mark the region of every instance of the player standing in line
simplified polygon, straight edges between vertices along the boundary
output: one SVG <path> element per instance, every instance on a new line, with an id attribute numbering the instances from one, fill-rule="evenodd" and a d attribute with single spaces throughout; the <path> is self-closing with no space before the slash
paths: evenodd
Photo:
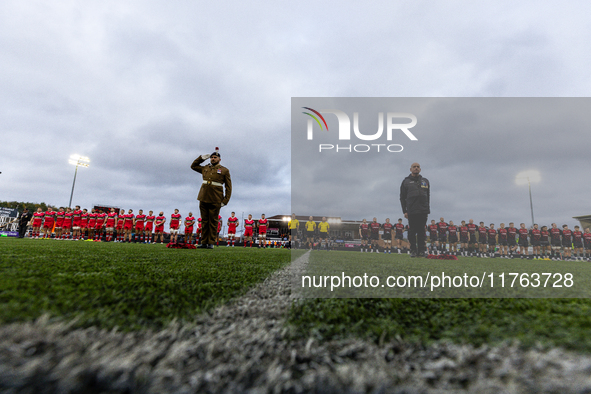
<path id="1" fill-rule="evenodd" d="M 520 223 L 520 228 L 518 231 L 519 237 L 518 241 L 520 257 L 521 259 L 528 258 L 528 246 L 529 248 L 528 240 L 528 236 L 529 232 L 526 227 L 524 223 Z"/>
<path id="2" fill-rule="evenodd" d="M 189 212 L 188 216 L 184 219 L 185 241 L 186 244 L 192 244 L 192 240 L 194 225 L 196 221 L 195 217 L 193 216 L 192 212 Z"/>
<path id="3" fill-rule="evenodd" d="M 390 222 L 390 218 L 386 218 L 386 222 L 382 225 L 382 229 L 383 233 L 382 238 L 383 239 L 385 248 L 384 253 L 386 253 L 391 254 L 392 242 L 392 229 L 394 226 Z M 399 220 L 402 221 L 402 219 Z"/>
<path id="4" fill-rule="evenodd" d="M 61 240 L 63 222 L 65 215 L 64 207 L 60 207 L 57 213 L 56 214 L 54 234 L 55 234 L 55 240 Z"/>
<path id="5" fill-rule="evenodd" d="M 53 227 L 55 223 L 55 218 L 57 214 L 51 207 L 48 207 L 48 209 L 44 214 L 43 232 L 44 231 L 43 239 L 50 239 L 53 231 Z"/>
<path id="6" fill-rule="evenodd" d="M 533 228 L 529 231 L 530 239 L 533 251 L 533 259 L 541 259 L 540 248 L 541 236 L 541 232 L 538 227 L 538 224 L 534 224 Z"/>
<path id="7" fill-rule="evenodd" d="M 441 253 L 446 253 L 447 255 L 447 235 L 448 225 L 445 221 L 443 217 L 441 217 L 439 223 L 437 223 L 438 229 L 438 248 L 440 252 Z"/>
<path id="8" fill-rule="evenodd" d="M 152 243 L 156 244 L 158 240 L 158 236 L 160 236 L 160 243 L 163 244 L 164 236 L 164 225 L 166 221 L 166 217 L 164 215 L 162 211 L 161 210 L 158 217 L 156 217 L 154 225 L 155 225 L 155 231 L 154 242 Z"/>
<path id="9" fill-rule="evenodd" d="M 123 242 L 126 242 L 131 243 L 132 241 L 132 234 L 135 215 L 133 213 L 133 209 L 129 209 L 127 214 L 125 215 L 124 228 L 123 226 L 124 234 Z"/>
<path id="10" fill-rule="evenodd" d="M 497 231 L 498 245 L 499 243 L 500 249 L 500 257 L 503 258 L 508 258 L 507 251 L 508 247 L 508 239 L 507 237 L 508 231 L 505 227 L 505 223 L 500 223 L 500 227 Z"/>
<path id="11" fill-rule="evenodd" d="M 216 236 L 216 246 L 219 246 L 219 241 L 221 237 L 220 238 L 220 233 L 222 229 L 222 216 L 220 215 L 218 215 L 218 220 Z"/>
<path id="12" fill-rule="evenodd" d="M 96 218 L 95 233 L 96 233 L 95 237 L 95 241 L 98 242 L 102 242 L 103 229 L 105 225 L 107 214 L 105 213 L 101 210 L 99 210 L 97 215 Z"/>
<path id="13" fill-rule="evenodd" d="M 260 241 L 260 243 L 259 247 L 266 248 L 266 241 L 267 225 L 268 221 L 265 217 L 265 214 L 262 214 L 260 219 L 259 219 L 257 227 L 258 227 L 258 234 Z"/>
<path id="14" fill-rule="evenodd" d="M 144 236 L 144 243 L 147 244 L 151 244 L 152 242 L 152 236 L 153 224 L 155 220 L 156 217 L 154 216 L 153 211 L 150 210 L 148 215 L 147 215 L 145 219 Z"/>
<path id="15" fill-rule="evenodd" d="M 199 244 L 202 232 L 202 218 L 198 218 L 197 222 L 196 237 L 195 244 Z"/>
<path id="16" fill-rule="evenodd" d="M 173 214 L 171 214 L 170 225 L 169 223 L 170 234 L 171 236 L 170 243 L 177 243 L 178 234 L 180 225 L 181 215 L 178 209 L 175 209 Z"/>
<path id="17" fill-rule="evenodd" d="M 540 245 L 544 260 L 549 259 L 550 250 L 549 233 L 547 226 L 542 226 L 540 234 Z"/>
<path id="18" fill-rule="evenodd" d="M 584 253 L 583 250 L 583 239 L 582 241 L 583 234 L 580 230 L 580 226 L 576 225 L 572 234 L 573 243 L 575 255 L 576 255 L 575 260 L 583 260 Z"/>
<path id="19" fill-rule="evenodd" d="M 572 246 L 572 231 L 568 228 L 567 224 L 563 225 L 562 234 L 562 243 L 564 254 L 564 259 L 566 260 L 570 260 L 571 258 Z"/>
<path id="20" fill-rule="evenodd" d="M 322 248 L 328 250 L 328 246 L 327 242 L 329 237 L 328 237 L 330 226 L 328 222 L 327 221 L 326 217 L 323 217 L 321 222 L 318 225 L 318 233 L 320 240 L 321 245 L 319 246 Z"/>
<path id="21" fill-rule="evenodd" d="M 109 242 L 113 241 L 113 234 L 117 223 L 117 215 L 118 217 L 116 210 L 112 207 L 107 215 L 106 220 L 105 229 L 106 227 L 106 242 Z"/>
<path id="22" fill-rule="evenodd" d="M 292 217 L 290 221 L 288 223 L 288 227 L 290 231 L 289 240 L 289 248 L 291 248 L 293 243 L 294 248 L 298 248 L 297 241 L 297 234 L 299 230 L 299 221 L 296 217 L 295 213 L 292 213 Z"/>
<path id="23" fill-rule="evenodd" d="M 39 238 L 44 215 L 44 214 L 41 207 L 38 207 L 36 212 L 33 214 L 32 221 L 32 232 L 31 237 L 37 239 Z"/>
<path id="24" fill-rule="evenodd" d="M 82 210 L 80 225 L 81 238 L 83 241 L 88 239 L 88 235 L 89 215 L 88 211 L 86 208 Z"/>
<path id="25" fill-rule="evenodd" d="M 438 227 L 434 219 L 433 220 L 432 218 L 431 223 L 428 227 L 429 232 L 430 236 L 430 247 L 431 253 L 435 255 L 437 254 L 438 242 Z"/>
<path id="26" fill-rule="evenodd" d="M 247 219 L 243 220 L 245 221 L 244 226 L 244 232 L 243 237 L 244 235 L 243 247 L 246 247 L 246 241 L 249 241 L 250 245 L 249 247 L 252 247 L 253 227 L 254 229 L 255 223 L 255 222 L 252 218 L 252 214 L 249 214 Z"/>
<path id="27" fill-rule="evenodd" d="M 495 257 L 496 248 L 497 240 L 497 231 L 494 227 L 494 223 L 491 223 L 490 226 L 487 231 L 488 241 L 488 252 L 490 257 L 493 258 Z"/>
<path id="28" fill-rule="evenodd" d="M 399 218 L 397 223 L 393 226 L 394 228 L 395 234 L 394 236 L 396 249 L 398 254 L 402 254 L 402 250 L 404 235 L 403 237 L 404 231 L 408 231 L 408 227 L 403 224 L 403 219 Z"/>
<path id="29" fill-rule="evenodd" d="M 377 222 L 377 218 L 375 216 L 369 226 L 370 230 L 370 238 L 371 242 L 370 249 L 370 253 L 374 251 L 375 248 L 376 253 L 379 253 L 379 231 L 381 227 L 381 224 Z"/>
<path id="30" fill-rule="evenodd" d="M 453 221 L 450 220 L 448 228 L 448 233 L 449 237 L 448 241 L 450 246 L 450 254 L 457 256 L 458 254 L 457 246 L 458 240 L 458 227 L 454 225 Z"/>
<path id="31" fill-rule="evenodd" d="M 79 205 L 75 206 L 75 210 L 73 212 L 72 232 L 72 236 L 73 240 L 79 240 L 80 238 L 81 222 L 82 211 Z"/>
<path id="32" fill-rule="evenodd" d="M 556 223 L 552 223 L 550 231 L 550 239 L 552 251 L 552 260 L 561 260 L 560 253 L 561 246 L 562 244 L 561 239 L 562 235 L 562 231 L 558 228 Z"/>
<path id="33" fill-rule="evenodd" d="M 468 247 L 470 251 L 470 256 L 474 256 L 476 252 L 477 246 L 477 235 L 476 237 L 477 226 L 478 225 L 474 224 L 473 219 L 469 219 L 469 223 L 465 226 L 468 228 L 469 236 L 469 240 Z"/>
<path id="34" fill-rule="evenodd" d="M 591 260 L 591 232 L 589 228 L 585 228 L 585 231 L 583 235 L 584 242 L 585 248 L 585 252 L 586 260 L 589 261 Z"/>
<path id="35" fill-rule="evenodd" d="M 460 237 L 460 245 L 461 249 L 460 251 L 462 256 L 468 256 L 469 231 L 467 226 L 465 220 L 461 220 L 461 225 L 458 230 Z"/>
<path id="36" fill-rule="evenodd" d="M 361 252 L 367 252 L 367 243 L 369 236 L 369 225 L 366 220 L 365 217 L 359 227 L 359 233 L 361 240 Z"/>
<path id="37" fill-rule="evenodd" d="M 236 231 L 239 224 L 239 219 L 235 216 L 235 212 L 231 212 L 231 217 L 229 217 L 227 222 L 228 230 L 228 238 L 227 247 L 231 246 L 234 247 L 235 243 Z"/>
<path id="38" fill-rule="evenodd" d="M 66 210 L 64 217 L 62 228 L 62 239 L 70 239 L 72 225 L 73 215 L 72 209 L 69 206 Z"/>
<path id="39" fill-rule="evenodd" d="M 316 228 L 317 226 L 314 220 L 313 221 L 313 216 L 309 216 L 309 220 L 305 223 L 304 227 L 305 227 L 306 236 L 307 248 L 311 250 L 313 249 L 314 239 Z"/>
<path id="40" fill-rule="evenodd" d="M 91 212 L 88 216 L 88 226 L 87 230 L 88 234 L 87 241 L 93 241 L 93 240 L 95 233 L 96 219 L 98 214 L 97 213 L 94 208 L 93 209 L 92 207 Z"/>
<path id="41" fill-rule="evenodd" d="M 488 229 L 484 226 L 484 222 L 480 222 L 480 224 L 478 228 L 477 229 L 478 233 L 479 251 L 479 255 L 477 256 L 486 258 L 488 256 L 486 255 L 488 240 Z"/>
<path id="42" fill-rule="evenodd" d="M 145 243 L 145 219 L 147 215 L 143 214 L 143 210 L 141 209 L 140 209 L 134 220 L 135 235 L 135 239 L 136 243 L 139 242 Z"/>
<path id="43" fill-rule="evenodd" d="M 517 250 L 517 239 L 518 229 L 515 227 L 513 222 L 509 222 L 509 226 L 507 229 L 507 238 L 509 253 L 511 258 L 514 258 L 514 256 Z"/>
<path id="44" fill-rule="evenodd" d="M 120 209 L 120 210 L 117 216 L 116 225 L 115 227 L 116 231 L 116 238 L 115 242 L 123 242 L 124 240 L 124 226 L 126 217 L 124 209 Z"/>

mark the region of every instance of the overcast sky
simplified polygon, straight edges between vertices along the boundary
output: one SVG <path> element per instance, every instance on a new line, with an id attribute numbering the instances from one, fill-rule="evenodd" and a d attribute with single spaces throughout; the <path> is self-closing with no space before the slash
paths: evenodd
<path id="1" fill-rule="evenodd" d="M 234 186 L 232 200 L 222 213 L 282 215 L 291 211 L 291 97 L 587 97 L 591 91 L 589 46 L 591 5 L 587 2 L 544 2 L 390 1 L 212 2 L 178 1 L 139 1 L 3 1 L 0 16 L 0 146 L 0 200 L 17 200 L 67 205 L 75 168 L 67 163 L 70 153 L 91 157 L 91 167 L 79 170 L 72 205 L 110 204 L 139 210 L 198 212 L 196 198 L 201 177 L 188 167 L 195 158 L 220 146 L 222 164 L 230 169 Z M 454 219 L 460 212 L 446 202 L 459 200 L 459 190 L 475 193 L 493 190 L 497 199 L 520 207 L 516 221 L 529 219 L 527 187 L 514 188 L 511 179 L 524 163 L 515 157 L 515 169 L 505 162 L 521 148 L 513 147 L 510 153 L 491 151 L 486 138 L 468 147 L 454 130 L 438 137 L 442 155 L 453 157 L 454 166 L 426 159 L 430 153 L 421 151 L 423 173 L 443 195 L 436 208 Z M 552 211 L 552 221 L 568 221 L 571 216 L 591 213 L 586 194 L 589 138 L 583 132 L 575 143 L 548 145 L 535 164 L 543 171 L 541 184 L 532 187 L 535 210 Z M 560 170 L 578 174 L 568 186 L 558 181 Z M 392 191 L 396 194 L 402 174 L 395 172 Z M 475 166 L 482 179 L 461 173 Z M 475 220 L 481 205 L 472 203 L 462 208 L 474 211 Z M 543 136 L 528 134 L 541 145 Z M 488 212 L 482 220 L 496 221 Z M 521 146 L 528 156 L 531 145 Z"/>

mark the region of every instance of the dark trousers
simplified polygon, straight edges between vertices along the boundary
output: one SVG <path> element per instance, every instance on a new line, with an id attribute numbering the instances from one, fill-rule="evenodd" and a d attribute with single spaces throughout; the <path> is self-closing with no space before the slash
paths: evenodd
<path id="1" fill-rule="evenodd" d="M 19 238 L 24 238 L 27 229 L 27 225 L 26 224 L 24 225 L 19 225 L 19 231 L 18 229 L 19 234 Z"/>
<path id="2" fill-rule="evenodd" d="M 216 243 L 217 237 L 218 218 L 221 205 L 220 203 L 210 203 L 200 202 L 199 206 L 201 215 L 202 222 L 202 231 L 201 244 L 208 244 L 212 245 Z"/>
<path id="3" fill-rule="evenodd" d="M 409 228 L 408 231 L 408 238 L 410 245 L 410 250 L 419 253 L 425 251 L 426 247 L 426 232 L 425 228 L 428 216 L 428 214 L 409 214 L 408 217 Z"/>

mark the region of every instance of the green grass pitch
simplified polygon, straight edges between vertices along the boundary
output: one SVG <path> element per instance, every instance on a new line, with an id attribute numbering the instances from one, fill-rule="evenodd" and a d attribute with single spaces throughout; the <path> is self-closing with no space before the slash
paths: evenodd
<path id="1" fill-rule="evenodd" d="M 0 243 L 0 324 L 34 320 L 46 312 L 52 317 L 67 320 L 78 318 L 78 327 L 95 325 L 104 328 L 118 327 L 123 330 L 152 329 L 162 328 L 173 319 L 189 322 L 198 314 L 241 294 L 276 270 L 290 263 L 290 251 L 286 249 L 227 248 L 221 247 L 211 250 L 168 249 L 163 245 L 105 243 L 1 238 Z"/>

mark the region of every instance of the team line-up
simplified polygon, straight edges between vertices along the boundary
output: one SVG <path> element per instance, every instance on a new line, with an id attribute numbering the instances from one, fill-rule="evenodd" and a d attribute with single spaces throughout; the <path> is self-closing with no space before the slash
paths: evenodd
<path id="1" fill-rule="evenodd" d="M 89 212 L 77 205 L 74 209 L 60 207 L 57 212 L 51 208 L 44 212 L 40 207 L 33 215 L 29 224 L 32 228 L 31 237 L 35 239 L 77 240 L 101 242 L 103 238 L 108 242 L 132 242 L 155 243 L 164 243 L 164 230 L 167 219 L 162 210 L 156 217 L 151 210 L 146 216 L 140 208 L 136 216 L 130 208 L 126 214 L 124 208 L 117 212 L 115 208 L 111 208 L 108 213 L 93 209 Z M 267 220 L 264 214 L 256 222 L 249 213 L 248 218 L 244 220 L 244 246 L 253 244 L 253 228 L 257 228 L 262 247 L 266 247 Z M 201 232 L 201 218 L 196 219 L 190 211 L 188 216 L 184 220 L 184 242 L 189 244 L 198 243 Z M 180 230 L 181 216 L 177 208 L 170 216 L 169 229 L 171 243 L 177 243 Z M 236 240 L 236 230 L 239 225 L 239 220 L 233 211 L 227 221 L 228 229 L 228 235 L 227 246 L 235 246 Z M 218 239 L 221 228 L 221 216 L 219 216 L 217 225 Z"/>

